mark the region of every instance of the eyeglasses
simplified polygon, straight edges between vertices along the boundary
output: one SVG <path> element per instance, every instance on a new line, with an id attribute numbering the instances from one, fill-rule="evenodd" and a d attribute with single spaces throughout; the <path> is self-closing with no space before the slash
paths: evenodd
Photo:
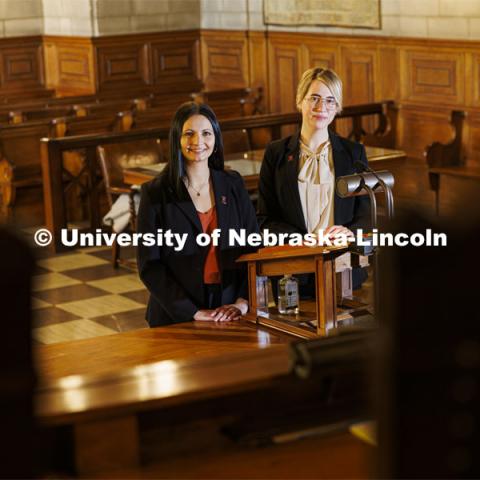
<path id="1" fill-rule="evenodd" d="M 324 98 L 318 95 L 312 95 L 309 97 L 305 97 L 305 100 L 309 103 L 312 108 L 321 107 L 322 103 L 325 104 L 326 109 L 329 110 L 334 110 L 336 107 L 337 103 L 334 97 L 328 97 Z"/>

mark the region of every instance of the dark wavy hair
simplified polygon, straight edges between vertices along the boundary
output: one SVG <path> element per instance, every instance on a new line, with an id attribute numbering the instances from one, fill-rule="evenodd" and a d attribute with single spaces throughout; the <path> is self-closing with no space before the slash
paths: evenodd
<path id="1" fill-rule="evenodd" d="M 215 138 L 214 150 L 208 160 L 209 167 L 216 170 L 224 170 L 224 153 L 222 136 L 219 124 L 214 112 L 207 104 L 198 104 L 194 102 L 186 102 L 178 108 L 173 118 L 169 136 L 169 145 L 170 153 L 167 167 L 165 168 L 164 172 L 175 191 L 177 196 L 181 196 L 182 188 L 182 177 L 186 175 L 185 162 L 181 150 L 181 140 L 184 123 L 193 115 L 202 115 L 208 119 L 212 126 Z"/>

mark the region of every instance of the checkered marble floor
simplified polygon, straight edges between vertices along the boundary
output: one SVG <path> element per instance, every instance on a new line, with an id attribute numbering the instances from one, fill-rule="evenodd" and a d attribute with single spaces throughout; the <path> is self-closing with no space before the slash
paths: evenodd
<path id="1" fill-rule="evenodd" d="M 47 344 L 111 334 L 134 329 L 143 328 L 148 326 L 144 318 L 148 296 L 148 292 L 138 277 L 138 273 L 123 267 L 114 270 L 111 263 L 111 249 L 107 247 L 101 248 L 80 249 L 60 254 L 50 254 L 44 249 L 36 248 L 37 260 L 37 267 L 33 280 L 32 292 L 33 320 L 33 338 L 37 343 Z M 122 258 L 134 257 L 134 250 L 122 249 Z"/>
<path id="2" fill-rule="evenodd" d="M 79 249 L 60 254 L 50 254 L 47 249 L 36 247 L 37 267 L 33 278 L 32 295 L 33 319 L 33 338 L 36 343 L 48 344 L 113 334 L 125 331 L 149 327 L 144 317 L 149 296 L 148 292 L 140 280 L 137 272 L 122 266 L 115 270 L 111 263 L 111 251 L 109 247 Z M 371 276 L 362 289 L 356 292 L 356 296 L 367 303 L 373 303 Z M 134 261 L 135 253 L 134 248 L 122 248 L 122 258 Z M 23 229 L 27 241 L 31 240 L 36 228 Z M 274 297 L 270 291 L 270 298 Z"/>

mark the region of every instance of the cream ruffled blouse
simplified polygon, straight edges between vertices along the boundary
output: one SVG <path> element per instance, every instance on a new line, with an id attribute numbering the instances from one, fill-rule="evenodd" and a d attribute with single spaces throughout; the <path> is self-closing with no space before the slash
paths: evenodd
<path id="1" fill-rule="evenodd" d="M 299 172 L 298 177 L 298 186 L 302 208 L 308 232 L 310 233 L 315 232 L 319 229 L 325 229 L 334 224 L 334 170 L 332 152 L 331 146 L 329 141 L 322 145 L 318 151 L 314 152 L 300 140 Z"/>

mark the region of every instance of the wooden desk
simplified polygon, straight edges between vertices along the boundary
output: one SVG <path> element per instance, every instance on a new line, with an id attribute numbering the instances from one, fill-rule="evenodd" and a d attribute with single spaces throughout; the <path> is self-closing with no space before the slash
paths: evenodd
<path id="1" fill-rule="evenodd" d="M 187 322 L 154 329 L 142 329 L 111 335 L 69 342 L 36 346 L 36 364 L 41 379 L 47 381 L 55 380 L 70 375 L 103 375 L 134 367 L 141 364 L 150 364 L 165 360 L 174 360 L 197 359 L 229 353 L 251 351 L 289 342 L 293 338 L 286 335 L 274 334 L 265 329 L 256 329 L 246 322 L 239 321 L 226 323 L 204 322 Z"/>
<path id="2" fill-rule="evenodd" d="M 225 167 L 233 169 L 239 172 L 244 179 L 247 190 L 251 192 L 258 190 L 258 183 L 262 160 L 263 160 L 264 149 L 249 151 L 230 154 L 225 156 Z M 406 155 L 403 151 L 377 147 L 366 146 L 366 152 L 370 167 L 374 170 L 388 169 L 391 165 L 397 165 L 406 159 Z M 150 180 L 160 173 L 166 164 L 154 165 L 156 166 L 127 169 L 124 172 L 124 182 L 131 185 L 138 185 Z"/>
<path id="3" fill-rule="evenodd" d="M 250 459 L 261 464 L 263 460 L 276 458 L 281 453 L 303 458 L 295 435 L 282 446 L 275 446 L 251 455 L 255 442 L 246 449 L 241 440 L 264 433 L 267 437 L 302 428 L 328 424 L 343 425 L 338 431 L 346 432 L 349 421 L 367 417 L 368 365 L 364 360 L 367 345 L 362 338 L 353 339 L 352 348 L 346 350 L 345 338 L 322 339 L 325 348 L 310 377 L 304 381 L 292 373 L 292 358 L 287 339 L 241 322 L 222 324 L 189 322 L 181 325 L 148 329 L 36 348 L 37 362 L 40 380 L 35 399 L 36 415 L 43 432 L 49 432 L 48 438 L 59 432 L 63 450 L 66 444 L 73 447 L 72 463 L 76 474 L 89 477 L 106 472 L 135 477 L 147 467 L 154 477 L 172 474 L 172 468 L 191 473 L 204 455 L 214 462 L 227 458 Z M 353 439 L 343 432 L 341 445 L 351 445 Z M 271 463 L 273 478 L 278 477 L 282 472 Z M 357 459 L 365 467 L 365 448 Z M 316 445 L 323 439 L 317 436 L 307 440 Z M 181 459 L 190 456 L 189 466 L 183 467 Z M 209 475 L 224 478 L 219 469 Z M 249 464 L 250 475 L 256 470 L 255 464 Z M 168 473 L 160 474 L 166 461 Z M 336 467 L 330 464 L 330 475 Z M 313 462 L 311 472 L 317 471 Z M 345 363 L 345 354 L 351 360 Z"/>

